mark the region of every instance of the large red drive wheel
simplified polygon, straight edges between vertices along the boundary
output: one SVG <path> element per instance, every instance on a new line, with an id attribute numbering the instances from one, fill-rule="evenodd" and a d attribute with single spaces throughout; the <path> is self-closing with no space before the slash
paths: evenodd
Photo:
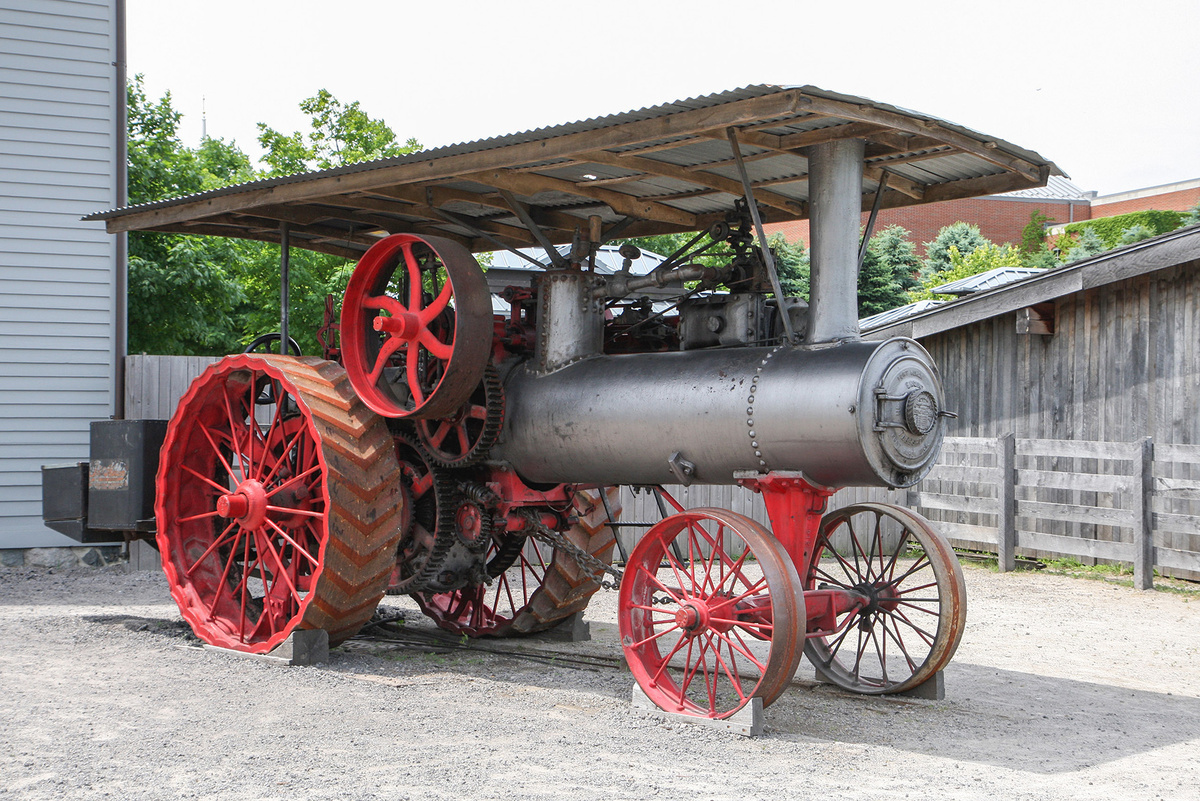
<path id="1" fill-rule="evenodd" d="M 961 638 L 966 619 L 966 594 L 962 570 L 949 544 L 921 515 L 889 504 L 863 503 L 834 511 L 824 518 L 804 584 L 807 589 L 846 589 L 866 595 L 869 604 L 840 615 L 835 633 L 807 639 L 805 654 L 821 676 L 850 691 L 867 694 L 902 692 L 926 681 L 951 660 Z"/>
<path id="2" fill-rule="evenodd" d="M 392 418 L 434 419 L 454 415 L 481 382 L 491 349 L 493 327 L 490 294 L 482 271 L 468 250 L 450 240 L 397 233 L 374 244 L 360 260 L 349 281 L 342 307 L 340 331 L 343 363 L 358 394 L 371 410 Z"/>
<path id="3" fill-rule="evenodd" d="M 487 553 L 488 574 L 494 579 L 491 586 L 480 585 L 444 593 L 423 593 L 415 596 L 423 611 L 443 629 L 472 637 L 521 635 L 546 630 L 586 607 L 592 595 L 599 589 L 602 577 L 584 570 L 566 553 L 527 543 L 524 536 L 497 531 Z M 570 541 L 606 563 L 611 559 L 615 541 L 612 529 L 607 524 L 607 514 L 596 491 L 580 491 L 575 496 L 575 512 L 579 520 L 564 534 Z M 609 509 L 619 517 L 618 487 L 608 488 Z"/>
<path id="4" fill-rule="evenodd" d="M 754 697 L 761 697 L 764 706 L 773 702 L 789 685 L 801 658 L 800 627 L 805 619 L 804 604 L 798 577 L 791 561 L 763 527 L 746 517 L 727 510 L 694 509 L 670 516 L 651 528 L 632 552 L 621 584 L 618 613 L 622 646 L 632 673 L 646 696 L 665 711 L 707 718 L 727 718 L 742 708 Z M 671 545 L 678 537 L 685 540 L 686 561 L 678 559 Z"/>
<path id="5" fill-rule="evenodd" d="M 382 595 L 395 558 L 401 500 L 398 465 L 386 423 L 359 403 L 341 366 L 314 358 L 240 356 L 227 357 L 208 368 L 189 388 L 167 428 L 156 485 L 157 540 L 173 599 L 197 635 L 209 644 L 254 653 L 267 653 L 296 629 L 326 629 L 333 645 L 353 635 L 371 616 Z"/>

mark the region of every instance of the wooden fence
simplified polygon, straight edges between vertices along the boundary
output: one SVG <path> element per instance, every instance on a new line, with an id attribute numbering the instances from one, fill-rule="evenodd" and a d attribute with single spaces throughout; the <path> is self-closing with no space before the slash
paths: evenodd
<path id="1" fill-rule="evenodd" d="M 1129 443 L 1020 439 L 1009 435 L 996 438 L 946 438 L 938 464 L 918 487 L 905 491 L 876 488 L 846 488 L 830 498 L 830 510 L 863 501 L 882 501 L 918 509 L 958 547 L 995 552 L 1001 570 L 1012 569 L 1016 554 L 1132 563 L 1137 586 L 1150 587 L 1154 568 L 1165 574 L 1200 579 L 1200 445 L 1155 444 L 1149 439 Z M 126 408 L 129 418 L 169 418 L 191 379 L 214 359 L 202 357 L 131 356 L 127 358 Z M 667 490 L 686 507 L 713 506 L 739 512 L 770 526 L 761 496 L 737 486 L 667 486 Z M 662 516 L 652 493 L 622 489 L 623 521 L 654 523 Z M 622 527 L 617 538 L 622 551 L 629 552 L 646 528 Z"/>

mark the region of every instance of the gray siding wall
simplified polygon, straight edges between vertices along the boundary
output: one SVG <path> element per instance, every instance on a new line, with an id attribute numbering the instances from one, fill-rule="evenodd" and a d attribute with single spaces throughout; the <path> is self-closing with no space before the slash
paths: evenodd
<path id="1" fill-rule="evenodd" d="M 89 421 L 112 415 L 114 378 L 116 238 L 104 232 L 103 223 L 82 223 L 80 216 L 117 205 L 117 96 L 115 0 L 0 0 L 0 548 L 69 545 L 73 541 L 41 525 L 40 465 L 87 460 Z"/>

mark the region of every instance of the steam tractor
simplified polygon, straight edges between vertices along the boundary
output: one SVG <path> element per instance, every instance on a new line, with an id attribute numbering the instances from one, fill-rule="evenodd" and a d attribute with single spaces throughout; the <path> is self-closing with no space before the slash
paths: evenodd
<path id="1" fill-rule="evenodd" d="M 624 114 L 103 213 L 110 230 L 178 231 L 281 241 L 286 289 L 288 248 L 300 246 L 357 259 L 337 313 L 323 332 L 324 358 L 244 353 L 219 360 L 194 381 L 167 427 L 156 476 L 156 540 L 174 600 L 198 636 L 214 645 L 261 654 L 299 629 L 324 629 L 336 645 L 366 624 L 384 592 L 411 595 L 441 628 L 472 637 L 518 635 L 545 629 L 581 610 L 609 573 L 619 578 L 619 632 L 628 665 L 646 696 L 666 711 L 711 718 L 729 717 L 757 697 L 768 705 L 786 689 L 804 653 L 826 679 L 857 693 L 898 693 L 924 683 L 951 659 L 963 631 L 966 603 L 961 571 L 947 541 L 916 513 L 880 503 L 826 511 L 827 500 L 840 486 L 913 486 L 934 464 L 949 417 L 937 367 L 914 339 L 864 340 L 858 332 L 855 287 L 867 240 L 879 209 L 1040 186 L 1056 168 L 1036 154 L 935 118 L 810 87 L 757 86 Z M 785 294 L 763 224 L 807 218 L 811 237 L 810 300 Z M 646 531 L 620 571 L 611 565 L 621 485 L 656 493 L 670 513 Z M 737 484 L 763 495 L 771 527 L 726 509 L 680 507 L 662 485 Z M 597 270 L 596 249 L 613 238 L 699 231 L 647 275 L 629 270 L 638 248 L 625 244 L 626 269 Z M 511 285 L 478 264 L 472 252 L 543 246 L 550 265 Z M 507 302 L 505 313 L 493 313 L 493 293 Z"/>

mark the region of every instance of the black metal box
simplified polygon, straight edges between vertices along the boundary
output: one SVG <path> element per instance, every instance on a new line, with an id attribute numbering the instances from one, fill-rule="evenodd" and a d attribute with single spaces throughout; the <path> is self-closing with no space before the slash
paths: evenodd
<path id="1" fill-rule="evenodd" d="M 113 420 L 91 422 L 90 463 L 88 473 L 88 527 L 128 531 L 138 530 L 138 522 L 154 517 L 155 479 L 159 462 L 159 452 L 164 438 L 167 420 Z"/>
<path id="2" fill-rule="evenodd" d="M 88 465 L 87 461 L 72 464 L 42 465 L 42 516 L 45 521 L 56 520 L 81 519 L 87 517 L 87 487 Z"/>
<path id="3" fill-rule="evenodd" d="M 73 464 L 57 465 L 43 465 L 42 470 L 42 517 L 46 526 L 81 543 L 106 543 L 121 540 L 121 534 L 88 528 L 88 478 L 89 466 L 86 461 Z"/>

